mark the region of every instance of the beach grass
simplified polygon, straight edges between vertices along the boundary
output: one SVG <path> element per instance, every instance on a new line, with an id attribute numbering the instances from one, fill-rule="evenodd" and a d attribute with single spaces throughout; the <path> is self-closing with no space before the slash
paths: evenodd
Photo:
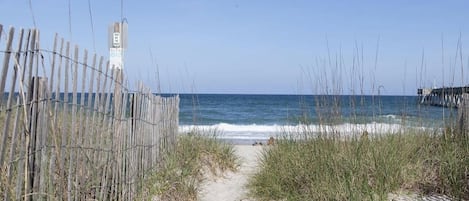
<path id="1" fill-rule="evenodd" d="M 364 131 L 361 136 L 334 128 L 334 126 L 343 123 L 343 118 L 348 118 L 341 109 L 343 104 L 348 104 L 353 125 L 368 106 L 364 99 L 364 94 L 371 94 L 372 118 L 383 114 L 380 99 L 381 90 L 386 90 L 374 77 L 378 64 L 378 47 L 375 55 L 374 66 L 370 71 L 370 79 L 365 74 L 365 61 L 362 47 L 356 45 L 356 50 L 353 54 L 353 62 L 350 69 L 339 57 L 334 58 L 329 55 L 325 59 L 319 58 L 317 63 L 311 71 L 307 70 L 305 79 L 310 81 L 314 94 L 321 94 L 315 101 L 314 108 L 317 118 L 313 121 L 308 109 L 304 109 L 305 113 L 300 122 L 306 125 L 316 122 L 319 127 L 332 128 L 330 131 L 324 130 L 314 132 L 307 128 L 298 132 L 285 131 L 277 141 L 276 145 L 264 150 L 260 158 L 259 171 L 251 177 L 248 186 L 250 196 L 259 201 L 284 200 L 387 200 L 394 194 L 406 194 L 422 196 L 431 195 L 445 195 L 454 200 L 469 200 L 469 133 L 458 133 L 454 123 L 453 110 L 449 110 L 449 117 L 443 113 L 442 119 L 447 128 L 439 130 L 440 126 L 435 126 L 436 130 L 420 129 L 408 129 L 406 110 L 402 113 L 400 129 L 375 135 Z M 349 94 L 360 99 L 352 98 L 348 101 L 339 99 L 344 94 Z M 420 81 L 423 77 L 423 71 L 420 69 Z M 405 83 L 402 88 L 405 92 Z M 423 128 L 422 124 L 416 127 Z M 340 51 L 337 55 L 343 55 Z"/>
<path id="2" fill-rule="evenodd" d="M 402 192 L 417 193 L 421 195 L 436 194 L 444 194 L 459 199 L 469 199 L 469 141 L 467 137 L 456 137 L 413 131 L 408 133 L 396 133 L 374 137 L 358 137 L 346 140 L 337 138 L 320 136 L 306 140 L 298 140 L 286 138 L 279 140 L 275 146 L 265 151 L 260 160 L 260 171 L 253 176 L 248 186 L 251 195 L 258 200 L 387 200 L 389 193 Z"/>
<path id="3" fill-rule="evenodd" d="M 236 171 L 239 165 L 239 160 L 235 154 L 234 146 L 222 142 L 217 139 L 219 131 L 192 131 L 191 133 L 183 134 L 179 136 L 175 150 L 165 155 L 165 160 L 160 167 L 155 168 L 143 185 L 140 194 L 141 200 L 153 199 L 160 200 L 197 200 L 200 183 L 209 175 L 213 175 L 217 176 L 227 171 Z"/>

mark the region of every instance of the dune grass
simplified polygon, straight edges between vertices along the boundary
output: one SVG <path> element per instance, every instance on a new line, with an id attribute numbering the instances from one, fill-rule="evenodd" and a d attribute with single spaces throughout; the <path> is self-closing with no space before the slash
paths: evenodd
<path id="1" fill-rule="evenodd" d="M 156 168 L 150 175 L 143 186 L 140 197 L 143 200 L 158 198 L 155 200 L 197 200 L 198 188 L 207 175 L 218 175 L 226 171 L 236 171 L 239 165 L 238 159 L 234 152 L 235 151 L 233 146 L 217 140 L 218 131 L 193 131 L 193 132 L 179 136 L 175 150 L 164 157 L 165 161 L 161 163 L 163 165 Z"/>
<path id="2" fill-rule="evenodd" d="M 259 200 L 387 200 L 388 194 L 395 192 L 416 192 L 420 194 L 445 194 L 460 199 L 469 199 L 469 141 L 467 137 L 448 137 L 418 132 L 393 134 L 372 138 L 355 138 L 346 140 L 329 137 L 319 137 L 306 140 L 297 140 L 287 139 L 279 140 L 276 146 L 265 151 L 261 157 L 260 170 L 251 180 L 248 187 L 252 196 Z"/>

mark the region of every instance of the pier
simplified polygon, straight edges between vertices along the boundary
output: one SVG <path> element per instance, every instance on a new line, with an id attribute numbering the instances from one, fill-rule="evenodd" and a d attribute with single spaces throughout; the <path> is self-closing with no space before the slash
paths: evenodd
<path id="1" fill-rule="evenodd" d="M 454 87 L 432 88 L 424 88 L 418 89 L 419 102 L 420 104 L 436 106 L 447 107 L 459 107 L 462 101 L 462 95 L 465 93 L 469 93 L 469 86 L 465 86 L 463 87 Z"/>

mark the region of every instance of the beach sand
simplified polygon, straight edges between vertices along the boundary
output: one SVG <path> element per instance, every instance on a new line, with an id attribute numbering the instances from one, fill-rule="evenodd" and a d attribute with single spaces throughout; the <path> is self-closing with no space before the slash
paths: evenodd
<path id="1" fill-rule="evenodd" d="M 202 184 L 201 189 L 199 196 L 201 201 L 252 201 L 247 196 L 247 191 L 245 187 L 248 181 L 248 178 L 255 173 L 258 166 L 258 160 L 261 152 L 264 146 L 239 145 L 235 145 L 236 154 L 240 157 L 240 166 L 238 172 L 228 172 L 221 176 L 211 176 Z"/>

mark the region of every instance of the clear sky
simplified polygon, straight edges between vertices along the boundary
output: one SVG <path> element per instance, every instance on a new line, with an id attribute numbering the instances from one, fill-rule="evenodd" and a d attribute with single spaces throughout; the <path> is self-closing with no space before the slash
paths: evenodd
<path id="1" fill-rule="evenodd" d="M 277 94 L 324 93 L 326 86 L 329 91 L 338 88 L 343 93 L 354 93 L 379 94 L 401 94 L 414 95 L 418 86 L 457 86 L 469 84 L 469 59 L 467 46 L 469 37 L 469 1 L 439 0 L 401 0 L 387 1 L 365 0 L 361 1 L 339 0 L 318 1 L 310 0 L 277 1 L 273 0 L 220 0 L 162 1 L 158 0 L 138 1 L 123 0 L 123 16 L 127 19 L 129 28 L 129 46 L 126 52 L 125 70 L 130 86 L 135 86 L 137 80 L 142 80 L 156 90 L 157 65 L 160 73 L 162 91 L 176 93 L 234 93 Z M 107 28 L 112 22 L 121 20 L 121 1 L 101 0 L 0 0 L 0 23 L 6 26 L 30 28 L 36 26 L 41 30 L 42 47 L 51 49 L 53 36 L 56 32 L 73 43 L 104 56 L 108 57 Z"/>

